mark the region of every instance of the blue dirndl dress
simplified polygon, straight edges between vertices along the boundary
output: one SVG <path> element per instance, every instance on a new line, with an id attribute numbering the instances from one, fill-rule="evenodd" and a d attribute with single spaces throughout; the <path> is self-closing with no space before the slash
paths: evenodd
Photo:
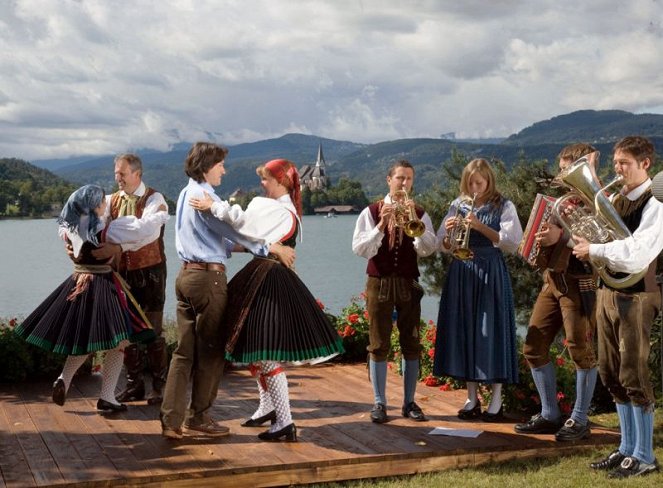
<path id="1" fill-rule="evenodd" d="M 502 252 L 487 237 L 476 231 L 471 231 L 469 245 L 474 254 L 473 260 L 463 261 L 454 259 L 450 266 L 442 292 L 438 317 L 434 362 L 434 375 L 449 376 L 460 380 L 487 383 L 518 383 L 518 373 L 516 343 L 515 310 L 511 281 Z M 473 212 L 483 223 L 498 232 L 505 199 L 500 202 L 486 204 Z M 469 210 L 469 205 L 461 202 L 459 215 L 465 215 Z"/>

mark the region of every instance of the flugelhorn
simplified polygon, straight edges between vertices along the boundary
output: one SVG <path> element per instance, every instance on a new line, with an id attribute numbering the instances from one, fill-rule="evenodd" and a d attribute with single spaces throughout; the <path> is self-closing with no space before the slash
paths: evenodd
<path id="1" fill-rule="evenodd" d="M 605 193 L 607 189 L 621 182 L 622 178 L 620 174 L 608 184 L 602 187 L 590 170 L 588 158 L 582 157 L 566 168 L 556 178 L 554 182 L 573 190 L 557 200 L 553 208 L 554 214 L 566 231 L 573 235 L 581 236 L 591 243 L 602 243 L 629 238 L 631 234 Z M 616 289 L 628 288 L 642 279 L 647 271 L 647 267 L 638 273 L 628 274 L 621 273 L 618 277 L 604 265 L 595 261 L 591 261 L 604 283 L 610 287 Z"/>
<path id="2" fill-rule="evenodd" d="M 396 191 L 392 197 L 392 200 L 396 207 L 394 212 L 395 218 L 395 225 L 403 229 L 403 232 L 410 237 L 414 238 L 423 235 L 425 231 L 425 225 L 417 216 L 414 208 L 413 201 L 409 196 L 407 190 L 403 189 Z"/>
<path id="3" fill-rule="evenodd" d="M 450 252 L 456 259 L 463 260 L 470 260 L 474 258 L 474 253 L 469 246 L 470 228 L 471 224 L 466 218 L 460 215 L 460 205 L 463 201 L 459 201 L 458 205 L 454 214 L 455 222 L 453 227 L 448 234 L 449 238 Z M 474 193 L 471 199 L 471 204 L 470 209 L 467 215 L 471 214 L 474 210 L 477 193 Z"/>

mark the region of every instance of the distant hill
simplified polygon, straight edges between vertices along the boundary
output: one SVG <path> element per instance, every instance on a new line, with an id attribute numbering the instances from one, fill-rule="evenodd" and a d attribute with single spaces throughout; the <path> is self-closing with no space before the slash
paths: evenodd
<path id="1" fill-rule="evenodd" d="M 581 110 L 536 123 L 505 139 L 470 140 L 417 138 L 388 141 L 372 144 L 362 144 L 299 134 L 288 134 L 277 138 L 231 146 L 227 164 L 228 171 L 219 193 L 226 196 L 239 187 L 247 191 L 260 189 L 255 169 L 259 164 L 276 157 L 290 158 L 298 167 L 315 162 L 318 144 L 322 144 L 328 171 L 333 183 L 343 176 L 360 181 L 368 197 L 379 195 L 385 190 L 386 171 L 393 161 L 403 158 L 409 160 L 415 165 L 417 173 L 416 190 L 420 192 L 439 182 L 441 164 L 450 159 L 453 152 L 457 151 L 470 158 L 479 157 L 499 159 L 509 166 L 523 156 L 530 160 L 547 160 L 552 164 L 563 145 L 584 140 L 593 144 L 604 154 L 604 160 L 610 154 L 615 141 L 626 135 L 639 134 L 650 137 L 663 154 L 663 115 L 651 114 L 637 114 L 616 110 Z M 190 143 L 179 143 L 166 153 L 152 150 L 137 151 L 143 160 L 146 182 L 161 191 L 169 198 L 175 199 L 187 180 L 181 168 Z M 78 184 L 97 183 L 110 190 L 114 187 L 112 155 L 70 159 L 71 164 L 65 164 L 66 160 L 34 161 L 36 165 L 50 168 L 61 177 Z"/>
<path id="2" fill-rule="evenodd" d="M 663 115 L 655 114 L 636 114 L 619 110 L 605 110 L 601 111 L 587 110 L 582 110 L 558 116 L 548 120 L 538 122 L 507 138 L 502 144 L 525 146 L 554 143 L 563 145 L 581 140 L 590 143 L 607 143 L 614 142 L 628 135 L 641 135 L 647 137 L 663 137 Z"/>

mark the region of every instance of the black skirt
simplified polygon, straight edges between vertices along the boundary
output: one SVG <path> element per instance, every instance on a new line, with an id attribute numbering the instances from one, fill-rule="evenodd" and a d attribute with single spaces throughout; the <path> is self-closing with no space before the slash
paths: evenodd
<path id="1" fill-rule="evenodd" d="M 69 277 L 20 324 L 15 329 L 16 333 L 30 343 L 49 351 L 66 355 L 82 355 L 94 352 L 115 349 L 124 339 L 132 342 L 153 340 L 155 335 L 146 317 L 127 289 L 125 283 L 113 272 L 99 274 L 75 273 Z"/>
<path id="2" fill-rule="evenodd" d="M 225 319 L 230 335 L 226 348 L 226 359 L 238 363 L 246 364 L 262 361 L 272 361 L 292 363 L 317 363 L 343 353 L 342 340 L 335 329 L 310 292 L 294 271 L 271 259 L 254 258 L 232 278 L 228 285 L 228 303 Z"/>

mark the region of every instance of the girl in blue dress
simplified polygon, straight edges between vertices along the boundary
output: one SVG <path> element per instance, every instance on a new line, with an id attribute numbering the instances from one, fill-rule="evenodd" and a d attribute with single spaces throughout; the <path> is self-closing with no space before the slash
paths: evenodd
<path id="1" fill-rule="evenodd" d="M 515 252 L 522 237 L 522 228 L 513 203 L 502 196 L 496 189 L 494 173 L 486 159 L 474 159 L 463 169 L 460 185 L 461 196 L 453 201 L 437 234 L 440 250 L 450 253 L 457 246 L 448 236 L 458 220 L 463 219 L 469 226 L 469 248 L 473 256 L 466 260 L 454 259 L 450 266 L 442 292 L 438 318 L 434 365 L 434 375 L 447 376 L 466 381 L 468 398 L 457 414 L 463 420 L 481 418 L 485 421 L 496 421 L 502 418 L 502 383 L 517 383 L 518 377 L 514 304 L 511 281 L 502 252 Z M 491 384 L 491 401 L 486 411 L 482 413 L 478 392 L 479 383 Z"/>

